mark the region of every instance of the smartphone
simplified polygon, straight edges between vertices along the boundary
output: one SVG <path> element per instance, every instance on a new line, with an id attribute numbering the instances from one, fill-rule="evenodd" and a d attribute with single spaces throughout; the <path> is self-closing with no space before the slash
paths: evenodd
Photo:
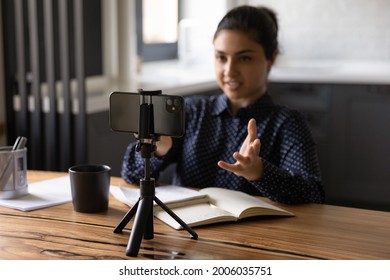
<path id="1" fill-rule="evenodd" d="M 184 100 L 182 96 L 163 95 L 165 94 L 148 95 L 130 92 L 111 92 L 109 100 L 109 114 L 110 126 L 113 131 L 124 132 L 138 133 L 140 124 L 140 105 L 147 101 L 148 104 L 153 104 L 154 135 L 163 135 L 175 137 L 180 137 L 184 134 L 185 124 Z"/>

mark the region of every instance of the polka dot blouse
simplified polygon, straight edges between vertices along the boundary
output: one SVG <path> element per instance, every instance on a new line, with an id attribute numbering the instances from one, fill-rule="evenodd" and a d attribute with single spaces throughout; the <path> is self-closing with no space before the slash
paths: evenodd
<path id="1" fill-rule="evenodd" d="M 275 201 L 287 204 L 306 203 L 323 203 L 324 195 L 316 150 L 316 146 L 304 117 L 297 111 L 275 105 L 269 95 L 265 95 L 254 104 L 242 109 L 234 116 L 229 112 L 227 97 L 223 94 L 209 97 L 205 96 L 186 97 L 186 131 L 184 136 L 180 138 L 173 138 L 173 147 L 164 158 L 152 157 L 151 162 L 152 177 L 158 179 L 159 173 L 172 163 L 176 163 L 176 173 L 173 180 L 173 184 L 198 188 L 211 187 L 219 187 L 242 191 L 252 195 L 258 195 L 267 197 Z M 261 141 L 261 150 L 259 155 L 264 163 L 264 173 L 261 179 L 257 181 L 249 181 L 217 166 L 217 161 L 235 162 L 232 156 L 234 152 L 239 150 L 247 135 L 247 123 L 252 118 L 256 119 L 258 137 Z M 125 153 L 122 169 L 122 176 L 127 182 L 136 183 L 144 176 L 144 161 L 139 153 L 135 151 L 135 143 L 131 143 Z"/>

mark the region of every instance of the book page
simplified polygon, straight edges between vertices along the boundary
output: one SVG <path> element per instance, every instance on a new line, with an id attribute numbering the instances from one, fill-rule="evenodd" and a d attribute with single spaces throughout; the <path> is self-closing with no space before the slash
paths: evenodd
<path id="1" fill-rule="evenodd" d="M 189 226 L 197 226 L 205 224 L 221 222 L 228 221 L 236 221 L 237 219 L 230 213 L 226 211 L 219 208 L 213 206 L 208 203 L 203 203 L 199 204 L 182 207 L 175 208 L 171 210 L 182 220 Z M 174 219 L 166 212 L 162 210 L 159 210 L 154 213 L 155 217 L 156 217 L 172 227 L 176 229 L 180 229 L 181 227 L 179 223 Z"/>
<path id="2" fill-rule="evenodd" d="M 199 191 L 202 193 L 208 194 L 210 198 L 210 203 L 233 214 L 238 218 L 249 217 L 259 215 L 282 215 L 289 216 L 293 214 L 285 210 L 265 202 L 255 197 L 242 192 L 227 189 L 219 188 L 206 188 Z"/>
<path id="3" fill-rule="evenodd" d="M 293 214 L 263 201 L 255 197 L 242 192 L 219 188 L 206 188 L 198 191 L 183 187 L 177 186 L 161 186 L 156 188 L 156 196 L 174 212 L 185 223 L 190 226 L 196 226 L 214 223 L 232 221 L 236 221 L 241 218 L 262 215 L 275 215 L 292 216 Z M 111 192 L 117 199 L 130 206 L 134 205 L 138 201 L 140 193 L 140 189 L 133 189 L 124 187 L 118 188 L 111 188 Z M 180 229 L 181 225 L 167 213 L 155 204 L 154 215 L 159 219 L 176 229 Z"/>
<path id="4" fill-rule="evenodd" d="M 155 196 L 165 204 L 170 207 L 179 207 L 185 205 L 199 203 L 209 201 L 209 198 L 207 194 L 200 193 L 197 191 L 189 188 L 177 186 L 169 185 L 167 186 L 160 186 L 155 188 Z M 140 189 L 133 189 L 125 187 L 120 187 L 121 194 L 116 190 L 112 190 L 111 193 L 119 200 L 127 205 L 132 206 L 138 201 L 140 194 Z M 153 204 L 157 207 L 156 203 Z"/>

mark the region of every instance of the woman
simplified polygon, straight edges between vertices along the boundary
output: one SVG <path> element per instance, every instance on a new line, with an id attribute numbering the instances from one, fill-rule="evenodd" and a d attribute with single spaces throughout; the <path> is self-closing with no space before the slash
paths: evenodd
<path id="1" fill-rule="evenodd" d="M 207 187 L 220 187 L 242 191 L 252 195 L 260 195 L 285 204 L 306 203 L 322 203 L 324 197 L 315 145 L 306 122 L 299 112 L 274 104 L 267 92 L 267 78 L 278 52 L 277 34 L 278 26 L 274 12 L 266 8 L 258 8 L 247 6 L 240 6 L 228 12 L 220 22 L 214 36 L 215 64 L 216 79 L 223 94 L 209 97 L 201 96 L 186 98 L 186 132 L 182 138 L 172 138 L 164 136 L 157 143 L 156 157 L 151 159 L 151 168 L 153 177 L 158 178 L 160 171 L 164 170 L 170 163 L 178 163 L 173 184 L 200 188 Z M 122 176 L 127 182 L 134 183 L 143 176 L 143 158 L 134 150 L 135 144 L 131 144 L 125 153 L 122 171 Z"/>

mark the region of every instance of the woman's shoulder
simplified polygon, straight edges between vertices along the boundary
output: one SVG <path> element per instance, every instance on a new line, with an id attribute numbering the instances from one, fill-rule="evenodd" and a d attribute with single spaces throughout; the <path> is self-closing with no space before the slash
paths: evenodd
<path id="1" fill-rule="evenodd" d="M 311 134 L 311 130 L 308 121 L 307 116 L 300 111 L 294 108 L 289 107 L 282 105 L 277 105 L 278 110 L 276 110 L 273 118 L 271 118 L 273 123 L 276 128 L 281 129 L 285 132 L 287 137 L 292 137 L 293 134 L 295 138 L 311 139 L 312 138 Z"/>
<path id="2" fill-rule="evenodd" d="M 252 113 L 257 113 L 261 115 L 263 117 L 264 115 L 262 114 L 264 114 L 278 118 L 283 119 L 297 119 L 301 120 L 304 119 L 304 115 L 298 110 L 294 108 L 287 106 L 286 105 L 274 102 L 273 98 L 269 95 L 268 94 L 264 96 L 263 96 L 251 110 Z"/>
<path id="3" fill-rule="evenodd" d="M 300 119 L 304 119 L 304 116 L 302 112 L 294 108 L 283 105 L 277 105 L 274 107 L 278 108 L 276 110 L 277 114 L 281 116 L 282 117 L 287 118 Z"/>

